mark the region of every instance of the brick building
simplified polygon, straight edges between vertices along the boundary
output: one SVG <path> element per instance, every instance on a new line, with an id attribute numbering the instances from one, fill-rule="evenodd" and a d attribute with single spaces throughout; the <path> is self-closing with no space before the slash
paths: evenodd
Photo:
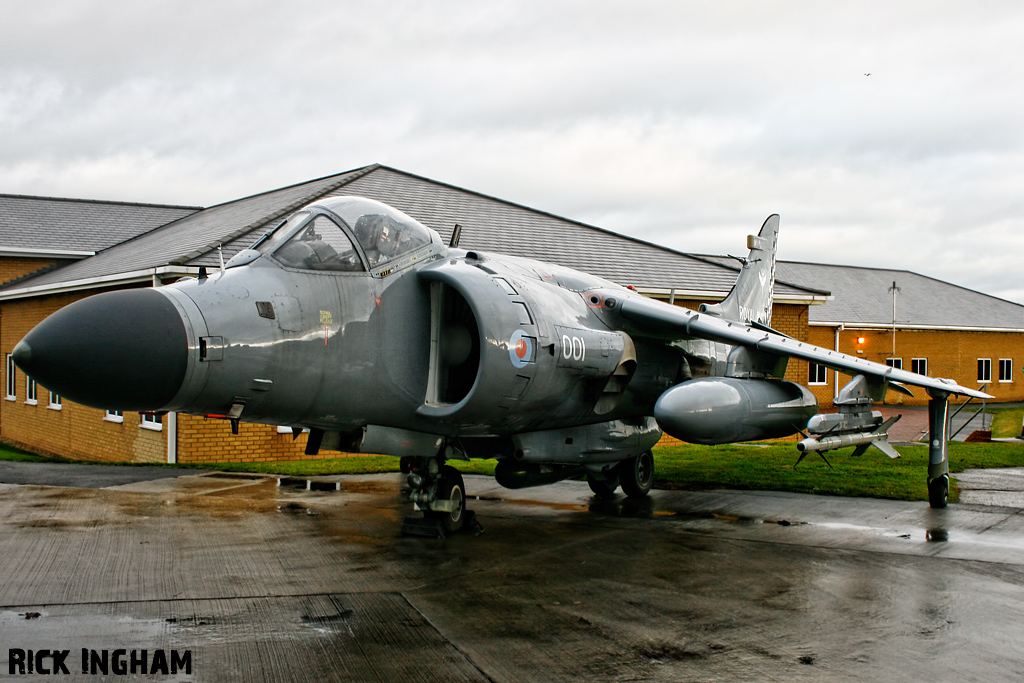
<path id="1" fill-rule="evenodd" d="M 375 165 L 206 208 L 9 196 L 0 196 L 0 346 L 5 394 L 0 402 L 0 438 L 36 452 L 93 460 L 152 462 L 238 462 L 303 458 L 304 438 L 266 425 L 242 424 L 240 435 L 232 436 L 226 422 L 170 413 L 160 418 L 105 412 L 61 400 L 16 369 L 8 356 L 16 343 L 44 317 L 79 298 L 114 288 L 161 286 L 230 258 L 297 208 L 323 197 L 357 194 L 383 201 L 417 218 L 447 239 L 456 223 L 463 226 L 461 247 L 521 255 L 577 268 L 638 289 L 642 293 L 690 307 L 723 299 L 733 284 L 737 270 L 729 259 L 690 255 L 383 166 Z M 907 313 L 929 310 L 897 329 L 898 350 L 907 363 L 927 359 L 928 374 L 950 377 L 965 385 L 971 385 L 984 357 L 991 359 L 993 374 L 1020 367 L 1020 348 L 1024 335 L 1024 307 L 911 273 L 785 263 L 780 265 L 772 325 L 782 333 L 832 349 L 837 338 L 843 351 L 876 360 L 892 329 L 873 306 L 858 310 L 868 278 L 897 280 Z M 834 378 L 793 360 L 786 377 L 813 386 L 824 406 L 831 402 Z M 988 389 L 1006 401 L 1024 399 L 1021 381 L 1010 380 Z M 857 271 L 854 286 L 838 276 Z M 851 339 L 865 337 L 861 348 L 853 348 Z M 125 320 L 125 334 L 131 334 L 131 321 Z"/>

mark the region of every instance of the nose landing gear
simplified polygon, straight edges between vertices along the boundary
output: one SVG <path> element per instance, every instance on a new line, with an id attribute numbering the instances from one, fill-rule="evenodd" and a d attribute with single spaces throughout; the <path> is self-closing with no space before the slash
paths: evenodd
<path id="1" fill-rule="evenodd" d="M 484 530 L 477 520 L 473 511 L 466 509 L 465 483 L 460 472 L 437 457 L 409 457 L 401 459 L 401 470 L 408 475 L 408 482 L 411 490 L 410 497 L 417 509 L 423 511 L 423 517 L 407 517 L 403 523 L 402 534 L 443 538 L 464 530 L 471 531 L 477 536 Z"/>

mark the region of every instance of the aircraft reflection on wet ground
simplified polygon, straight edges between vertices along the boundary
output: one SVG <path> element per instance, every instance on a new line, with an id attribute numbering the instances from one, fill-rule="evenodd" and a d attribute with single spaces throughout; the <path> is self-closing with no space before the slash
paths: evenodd
<path id="1" fill-rule="evenodd" d="M 1019 508 L 963 504 L 936 511 L 914 503 L 759 492 L 653 492 L 648 500 L 598 501 L 581 481 L 519 492 L 504 490 L 488 478 L 466 477 L 471 504 L 486 525 L 486 534 L 435 539 L 399 537 L 398 530 L 408 509 L 399 475 L 324 478 L 342 484 L 339 491 L 279 487 L 274 479 L 202 474 L 128 482 L 92 480 L 94 488 L 46 487 L 45 468 L 30 475 L 5 462 L 0 481 L 20 480 L 22 485 L 0 484 L 0 572 L 0 658 L 11 648 L 191 650 L 194 673 L 187 680 L 221 680 L 228 677 L 285 680 L 551 681 L 556 680 L 1010 680 L 1024 670 L 1019 615 L 1024 607 L 1024 522 Z"/>

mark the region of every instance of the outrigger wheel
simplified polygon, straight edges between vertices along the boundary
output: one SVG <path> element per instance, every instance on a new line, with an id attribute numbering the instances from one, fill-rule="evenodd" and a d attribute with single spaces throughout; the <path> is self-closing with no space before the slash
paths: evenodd
<path id="1" fill-rule="evenodd" d="M 944 474 L 940 476 L 928 480 L 929 503 L 932 508 L 945 508 L 948 502 L 949 486 L 949 479 L 948 475 Z"/>
<path id="2" fill-rule="evenodd" d="M 622 490 L 629 498 L 642 498 L 647 496 L 652 486 L 654 478 L 654 466 L 653 455 L 651 451 L 647 451 L 635 457 L 624 460 L 617 465 L 616 469 L 618 473 Z"/>

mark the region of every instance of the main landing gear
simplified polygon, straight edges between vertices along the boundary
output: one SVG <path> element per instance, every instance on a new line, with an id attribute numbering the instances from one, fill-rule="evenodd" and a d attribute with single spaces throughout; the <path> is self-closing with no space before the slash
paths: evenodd
<path id="1" fill-rule="evenodd" d="M 929 390 L 929 452 L 928 481 L 929 503 L 932 508 L 945 508 L 948 502 L 949 486 L 949 459 L 948 452 L 949 430 L 948 394 L 939 391 Z"/>
<path id="2" fill-rule="evenodd" d="M 423 511 L 423 517 L 406 517 L 402 529 L 403 535 L 443 537 L 465 530 L 471 530 L 478 536 L 483 530 L 472 511 L 466 509 L 465 483 L 460 472 L 437 457 L 416 457 L 408 456 L 401 459 L 400 470 L 408 475 L 407 479 L 411 490 L 410 497 L 417 509 Z"/>
<path id="3" fill-rule="evenodd" d="M 630 498 L 642 498 L 647 496 L 652 486 L 654 478 L 654 464 L 652 451 L 647 451 L 637 456 L 622 461 L 615 466 L 604 472 L 603 479 L 594 474 L 587 474 L 588 485 L 598 498 L 610 498 L 614 496 L 617 488 L 621 486 L 623 492 Z"/>

